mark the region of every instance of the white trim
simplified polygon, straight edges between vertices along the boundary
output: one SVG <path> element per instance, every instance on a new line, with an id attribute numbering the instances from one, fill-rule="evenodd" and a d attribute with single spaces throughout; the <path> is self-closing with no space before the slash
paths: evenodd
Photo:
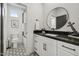
<path id="1" fill-rule="evenodd" d="M 6 44 L 7 38 L 7 29 L 8 31 L 7 26 L 7 5 L 6 2 L 3 6 L 4 14 L 3 18 L 4 26 L 3 25 L 4 29 L 3 28 L 4 32 L 4 54 L 6 51 L 7 44 L 6 46 L 7 42 Z"/>
<path id="2" fill-rule="evenodd" d="M 21 3 L 8 3 L 8 5 L 10 5 L 18 7 L 23 9 L 26 10 L 27 6 Z"/>

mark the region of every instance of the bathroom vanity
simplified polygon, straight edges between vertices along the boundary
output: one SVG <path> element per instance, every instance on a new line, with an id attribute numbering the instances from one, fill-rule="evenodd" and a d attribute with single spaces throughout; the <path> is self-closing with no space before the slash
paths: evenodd
<path id="1" fill-rule="evenodd" d="M 35 30 L 34 33 L 34 50 L 38 55 L 43 56 L 79 56 L 79 34 L 75 28 L 74 28 L 73 24 L 76 24 L 71 22 L 72 21 L 68 21 L 69 19 L 69 14 L 67 10 L 65 8 L 61 7 L 57 7 L 51 10 L 50 11 L 48 14 L 47 19 L 47 23 L 46 23 L 49 29 L 50 30 L 44 30 L 46 29 L 40 30 Z M 67 23 L 68 23 L 67 26 L 68 28 L 70 26 L 73 31 L 73 32 L 62 31 L 65 29 L 61 30 L 59 29 L 65 26 L 64 25 Z"/>
<path id="2" fill-rule="evenodd" d="M 53 39 L 42 36 L 38 35 L 35 34 L 36 37 L 34 41 L 35 42 L 34 45 L 34 50 L 36 51 L 38 55 L 45 56 L 50 55 L 48 56 L 53 55 L 55 56 L 56 54 L 56 40 L 53 40 Z M 49 42 L 49 40 L 50 40 L 50 41 Z M 54 48 L 51 48 L 52 47 Z M 52 51 L 52 52 L 51 53 L 51 51 Z"/>
<path id="3" fill-rule="evenodd" d="M 34 31 L 34 50 L 38 55 L 43 56 L 79 56 L 79 39 L 77 36 L 77 39 L 75 35 L 75 37 L 73 37 L 67 35 L 74 33 L 72 32 L 67 32 L 53 31 L 45 31 L 44 35 L 42 32 L 43 31 L 39 31 L 38 30 Z"/>

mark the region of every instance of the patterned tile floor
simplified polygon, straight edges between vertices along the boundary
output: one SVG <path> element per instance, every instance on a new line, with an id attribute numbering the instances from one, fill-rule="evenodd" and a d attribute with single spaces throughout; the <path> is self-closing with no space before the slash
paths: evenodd
<path id="1" fill-rule="evenodd" d="M 13 48 L 7 49 L 6 54 L 5 52 L 4 56 L 28 56 L 26 53 L 26 50 L 23 44 L 22 43 L 18 43 L 17 48 Z M 38 54 L 34 52 L 35 53 L 31 53 L 29 56 L 38 56 Z"/>
<path id="2" fill-rule="evenodd" d="M 23 44 L 18 44 L 17 48 L 13 48 L 7 49 L 6 54 L 5 52 L 5 56 L 27 56 L 26 53 L 26 49 L 25 49 Z"/>
<path id="3" fill-rule="evenodd" d="M 18 49 L 8 49 L 6 53 L 6 56 L 26 56 L 26 52 L 25 49 L 21 48 L 16 48 Z"/>

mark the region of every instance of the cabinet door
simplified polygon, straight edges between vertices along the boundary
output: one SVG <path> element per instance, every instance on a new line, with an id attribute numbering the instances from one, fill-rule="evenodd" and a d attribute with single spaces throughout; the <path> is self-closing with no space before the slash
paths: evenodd
<path id="1" fill-rule="evenodd" d="M 56 40 L 48 38 L 46 39 L 48 39 L 47 44 L 48 42 L 48 48 L 47 46 L 48 52 L 48 56 L 56 56 Z"/>
<path id="2" fill-rule="evenodd" d="M 35 46 L 37 49 L 37 51 L 35 51 L 39 54 L 37 55 L 46 56 L 56 56 L 56 40 L 45 37 L 41 36 L 36 36 L 38 37 L 34 40 L 37 40 L 37 44 L 35 44 Z"/>
<path id="3" fill-rule="evenodd" d="M 40 48 L 40 54 L 43 56 L 47 56 L 47 47 L 46 38 L 42 36 L 38 37 L 41 39 L 39 40 L 40 46 L 39 50 Z"/>
<path id="4" fill-rule="evenodd" d="M 56 40 L 45 37 L 44 36 L 43 43 L 44 46 L 43 51 L 43 55 L 50 56 L 56 56 Z"/>
<path id="5" fill-rule="evenodd" d="M 58 55 L 61 56 L 75 56 L 76 54 L 76 50 L 74 45 L 64 42 L 58 41 L 57 43 L 58 51 Z"/>
<path id="6" fill-rule="evenodd" d="M 62 48 L 58 48 L 58 56 L 75 56 L 73 54 L 61 49 Z"/>
<path id="7" fill-rule="evenodd" d="M 35 39 L 33 40 L 35 41 L 34 44 L 34 52 L 35 50 L 38 54 L 39 55 L 43 55 L 43 43 L 42 39 L 43 41 L 43 36 L 37 35 Z"/>
<path id="8" fill-rule="evenodd" d="M 48 44 L 47 39 L 47 37 L 39 36 L 37 38 L 38 43 L 37 46 L 36 45 L 38 52 L 37 50 L 38 55 L 45 56 L 47 56 L 48 52 L 47 51 Z"/>
<path id="9" fill-rule="evenodd" d="M 44 41 L 43 40 L 42 47 L 42 54 L 43 56 L 47 56 L 48 52 L 48 48 L 47 50 L 48 44 Z"/>

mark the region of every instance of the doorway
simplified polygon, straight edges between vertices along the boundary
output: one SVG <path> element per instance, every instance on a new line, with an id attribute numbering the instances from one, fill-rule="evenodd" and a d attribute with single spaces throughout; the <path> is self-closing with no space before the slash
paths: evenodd
<path id="1" fill-rule="evenodd" d="M 9 55 L 13 56 L 16 55 L 14 56 L 21 55 L 19 56 L 23 55 L 21 56 L 26 55 L 26 50 L 24 44 L 23 34 L 24 32 L 24 26 L 23 25 L 24 21 L 23 23 L 24 17 L 23 19 L 25 10 L 25 9 L 21 7 L 23 7 L 22 4 L 17 4 L 19 3 L 15 4 L 7 4 L 7 20 L 8 24 L 7 22 L 8 26 L 7 30 L 8 29 L 6 44 L 6 55 L 8 55 L 9 57 Z"/>

